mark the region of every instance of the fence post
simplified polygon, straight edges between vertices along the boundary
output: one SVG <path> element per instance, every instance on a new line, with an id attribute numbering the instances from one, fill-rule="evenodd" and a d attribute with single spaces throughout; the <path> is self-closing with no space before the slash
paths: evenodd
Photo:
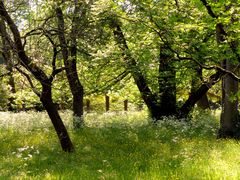
<path id="1" fill-rule="evenodd" d="M 128 99 L 124 100 L 124 111 L 128 111 L 128 100 L 126 100 Z"/>
<path id="2" fill-rule="evenodd" d="M 108 95 L 105 95 L 105 102 L 106 108 L 106 112 L 108 112 L 110 108 L 110 99 Z"/>
<path id="3" fill-rule="evenodd" d="M 90 100 L 88 98 L 86 101 L 86 109 L 87 113 L 90 113 L 91 110 L 90 105 Z"/>

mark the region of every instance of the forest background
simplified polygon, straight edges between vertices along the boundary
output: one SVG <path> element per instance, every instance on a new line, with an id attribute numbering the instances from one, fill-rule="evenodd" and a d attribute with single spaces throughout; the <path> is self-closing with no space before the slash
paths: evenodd
<path id="1" fill-rule="evenodd" d="M 204 0 L 184 1 L 111 1 L 105 0 L 91 1 L 49 1 L 39 0 L 5 1 L 1 0 L 0 5 L 1 65 L 1 110 L 17 111 L 28 110 L 46 110 L 58 136 L 63 150 L 70 152 L 74 151 L 74 147 L 58 111 L 60 109 L 73 109 L 73 125 L 75 129 L 82 128 L 84 124 L 84 105 L 91 103 L 93 111 L 100 111 L 104 108 L 103 97 L 111 97 L 112 102 L 128 100 L 132 109 L 140 109 L 144 103 L 153 124 L 166 117 L 175 117 L 179 121 L 191 121 L 191 113 L 196 105 L 199 109 L 210 109 L 221 107 L 220 125 L 217 137 L 222 138 L 239 138 L 238 85 L 239 78 L 238 76 L 240 56 L 239 39 L 239 15 L 240 7 L 237 1 L 209 1 Z M 116 105 L 112 110 L 120 110 Z"/>

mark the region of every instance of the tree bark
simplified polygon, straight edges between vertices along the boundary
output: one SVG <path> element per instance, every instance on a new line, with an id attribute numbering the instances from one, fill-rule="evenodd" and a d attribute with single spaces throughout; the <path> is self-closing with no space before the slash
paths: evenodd
<path id="1" fill-rule="evenodd" d="M 164 116 L 176 116 L 180 118 L 184 118 L 188 117 L 189 113 L 190 113 L 194 106 L 207 92 L 218 80 L 222 76 L 222 72 L 218 72 L 210 77 L 209 82 L 202 84 L 194 93 L 190 95 L 188 99 L 181 108 L 177 110 L 176 105 L 176 89 L 175 70 L 173 66 L 170 61 L 172 57 L 167 51 L 167 47 L 161 49 L 160 55 L 159 74 L 159 94 L 157 95 L 153 94 L 149 87 L 145 78 L 140 69 L 137 65 L 137 63 L 134 58 L 130 55 L 129 50 L 126 40 L 118 22 L 114 20 L 111 24 L 115 38 L 115 40 L 118 44 L 123 53 L 123 57 L 127 65 L 128 70 L 130 71 L 136 83 L 141 94 L 142 98 L 147 106 L 154 123 L 160 119 Z"/>
<path id="2" fill-rule="evenodd" d="M 126 100 L 128 99 L 124 100 L 124 111 L 128 111 L 128 100 Z"/>
<path id="3" fill-rule="evenodd" d="M 204 94 L 206 94 L 209 89 L 215 84 L 218 82 L 218 81 L 225 73 L 221 71 L 217 71 L 215 74 L 211 75 L 208 82 L 207 83 L 203 83 L 194 93 L 190 94 L 189 98 L 186 101 L 179 110 L 177 114 L 177 117 L 181 119 L 183 118 L 187 118 L 189 114 L 193 108 L 194 106 Z"/>
<path id="4" fill-rule="evenodd" d="M 159 75 L 158 79 L 159 89 L 159 95 L 160 107 L 159 111 L 161 112 L 161 116 L 175 116 L 176 114 L 176 81 L 175 77 L 176 73 L 175 68 L 172 62 L 171 63 L 173 55 L 170 51 L 169 51 L 165 45 L 163 45 L 160 50 L 159 65 Z"/>
<path id="5" fill-rule="evenodd" d="M 238 100 L 236 96 L 236 95 L 238 91 L 238 81 L 234 79 L 233 78 L 233 77 L 227 74 L 223 77 L 222 82 L 222 110 L 221 114 L 220 127 L 218 137 L 221 138 L 240 138 L 240 122 L 238 108 Z M 225 63 L 226 70 L 230 70 L 229 71 L 233 70 L 235 66 L 228 60 L 226 60 Z M 234 96 L 235 94 L 235 98 L 230 96 Z"/>
<path id="6" fill-rule="evenodd" d="M 203 82 L 202 72 L 202 68 L 200 67 L 195 67 L 194 69 L 193 67 L 193 72 L 194 70 L 192 77 L 192 82 L 191 93 L 192 95 Z M 207 93 L 205 94 L 198 100 L 197 105 L 199 108 L 204 110 L 206 109 L 210 109 L 209 101 L 208 100 Z"/>
<path id="7" fill-rule="evenodd" d="M 154 123 L 162 117 L 162 113 L 160 111 L 160 104 L 158 100 L 151 91 L 143 74 L 139 67 L 138 68 L 137 63 L 135 60 L 131 55 L 129 52 L 129 48 L 127 44 L 126 40 L 119 24 L 115 19 L 111 24 L 115 40 L 122 51 L 122 55 L 127 65 L 127 70 L 131 73 L 138 88 L 140 92 L 141 96 L 148 108 L 150 115 L 152 118 Z"/>
<path id="8" fill-rule="evenodd" d="M 222 110 L 220 123 L 220 127 L 218 135 L 219 138 L 240 138 L 239 127 L 239 123 L 238 100 L 236 99 L 230 100 L 231 96 L 237 93 L 238 89 L 238 82 L 229 74 L 227 74 L 222 80 Z M 232 32 L 226 32 L 222 23 L 218 23 L 216 26 L 216 40 L 218 44 L 226 43 L 224 42 L 227 41 L 229 46 L 231 49 L 233 54 L 235 55 L 238 62 L 240 61 L 240 57 L 237 51 L 238 43 L 234 40 L 230 40 L 227 37 L 232 34 L 230 33 Z M 208 12 L 208 13 L 212 18 L 217 19 L 218 17 L 213 11 L 211 7 L 206 0 L 201 0 L 203 4 L 206 8 Z M 234 64 L 230 61 L 233 61 L 233 59 L 227 59 L 229 60 L 224 60 L 223 64 L 223 68 L 231 72 L 234 68 Z M 237 20 L 232 17 L 231 16 L 232 23 Z M 227 6 L 226 9 L 230 9 L 230 6 Z M 223 51 L 222 53 L 227 53 Z"/>
<path id="9" fill-rule="evenodd" d="M 91 111 L 90 100 L 88 98 L 86 101 L 86 109 L 87 113 L 90 113 Z"/>
<path id="10" fill-rule="evenodd" d="M 77 24 L 76 17 L 78 12 L 79 14 L 79 8 L 77 4 L 75 7 L 73 20 L 72 21 L 72 27 L 70 37 L 71 35 L 71 41 L 70 48 L 68 48 L 68 45 L 66 41 L 65 34 L 65 26 L 64 19 L 62 11 L 60 7 L 56 8 L 56 12 L 58 20 L 58 35 L 61 46 L 62 55 L 63 55 L 64 64 L 66 68 L 66 73 L 71 92 L 73 96 L 73 125 L 76 129 L 81 127 L 84 123 L 83 118 L 83 100 L 84 92 L 83 87 L 78 77 L 76 62 L 77 56 L 77 44 L 76 40 L 77 30 Z"/>
<path id="11" fill-rule="evenodd" d="M 69 136 L 66 128 L 62 121 L 57 109 L 57 108 L 52 99 L 52 89 L 50 81 L 47 85 L 47 83 L 42 84 L 42 92 L 40 98 L 40 99 L 50 118 L 56 132 L 58 136 L 63 151 L 68 152 L 72 152 L 74 151 L 74 147 Z"/>

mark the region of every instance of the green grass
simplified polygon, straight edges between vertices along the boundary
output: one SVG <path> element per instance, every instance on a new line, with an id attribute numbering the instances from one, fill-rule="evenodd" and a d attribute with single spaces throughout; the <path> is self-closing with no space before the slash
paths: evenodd
<path id="1" fill-rule="evenodd" d="M 71 120 L 71 111 L 61 112 L 61 114 L 68 128 L 76 148 L 76 152 L 72 154 L 62 152 L 54 131 L 48 118 L 45 113 L 38 113 L 34 112 L 24 113 L 0 113 L 0 179 L 82 179 L 86 180 L 91 179 L 144 179 L 148 180 L 157 179 L 240 179 L 240 146 L 238 142 L 233 140 L 216 140 L 216 134 L 218 127 L 218 122 L 214 116 L 204 113 L 194 114 L 192 123 L 187 123 L 177 122 L 172 119 L 165 119 L 155 126 L 150 125 L 146 113 L 142 112 L 122 113 L 90 114 L 85 117 L 86 121 L 86 127 L 77 131 L 72 131 Z"/>

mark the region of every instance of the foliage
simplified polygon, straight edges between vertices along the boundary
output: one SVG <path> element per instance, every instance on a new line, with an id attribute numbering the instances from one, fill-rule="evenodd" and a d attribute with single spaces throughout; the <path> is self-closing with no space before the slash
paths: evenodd
<path id="1" fill-rule="evenodd" d="M 233 56 L 226 41 L 220 45 L 215 41 L 215 24 L 220 22 L 228 26 L 227 30 L 231 35 L 228 40 L 230 41 L 238 37 L 239 35 L 237 22 L 231 24 L 231 17 L 240 10 L 233 2 L 229 9 L 223 11 L 224 6 L 230 3 L 221 1 L 214 3 L 210 3 L 213 9 L 220 17 L 217 21 L 209 17 L 205 8 L 200 1 L 164 1 L 118 0 L 114 1 L 104 0 L 99 0 L 82 9 L 87 13 L 78 23 L 77 41 L 78 43 L 78 55 L 77 64 L 79 73 L 79 77 L 84 87 L 86 95 L 99 94 L 104 95 L 110 92 L 116 95 L 122 89 L 126 87 L 126 93 L 119 96 L 135 96 L 137 89 L 130 93 L 129 89 L 136 89 L 129 73 L 125 76 L 126 64 L 123 59 L 121 51 L 114 40 L 110 25 L 115 21 L 119 22 L 127 41 L 131 55 L 136 59 L 137 65 L 144 75 L 153 93 L 158 94 L 159 58 L 159 54 L 162 44 L 167 44 L 169 49 L 174 52 L 173 64 L 177 72 L 176 76 L 177 82 L 177 97 L 179 101 L 186 100 L 190 92 L 193 68 L 197 66 L 196 61 L 204 65 L 218 65 L 222 60 Z M 67 41 L 70 41 L 71 20 L 73 15 L 73 2 L 69 1 L 62 3 L 59 1 L 29 1 L 23 0 L 18 2 L 14 1 L 8 6 L 8 10 L 12 10 L 14 6 L 20 7 L 14 11 L 11 11 L 14 18 L 20 28 L 21 34 L 26 42 L 25 48 L 29 56 L 35 59 L 40 67 L 48 74 L 51 69 L 51 62 L 53 54 L 51 44 L 45 35 L 48 34 L 56 45 L 58 51 L 60 50 L 56 32 L 57 24 L 54 9 L 59 3 L 63 11 L 66 22 L 66 35 Z M 64 74 L 60 74 L 54 82 L 53 91 L 54 100 L 63 108 L 71 108 L 70 103 L 72 100 L 69 90 L 65 85 L 67 82 Z M 62 57 L 59 53 L 56 60 L 56 67 L 63 67 Z M 203 79 L 207 80 L 212 71 L 205 70 L 203 74 Z M 194 61 L 182 60 L 178 57 L 191 57 Z M 35 105 L 37 99 L 32 98 L 33 101 L 27 101 Z M 22 101 L 17 93 L 17 104 Z M 133 103 L 139 101 L 138 94 L 136 100 L 132 100 Z M 120 76 L 123 72 L 124 76 Z M 28 87 L 20 87 L 24 89 Z"/>
<path id="2" fill-rule="evenodd" d="M 0 88 L 0 98 L 1 96 L 0 101 L 0 110 L 7 110 L 7 107 L 8 99 L 6 86 L 3 86 L 1 83 Z"/>
<path id="3" fill-rule="evenodd" d="M 166 119 L 160 123 L 154 126 L 148 124 L 147 114 L 145 112 L 137 113 L 112 114 L 107 112 L 105 115 L 93 114 L 86 115 L 86 127 L 76 132 L 71 131 L 71 135 L 76 143 L 76 152 L 73 154 L 64 154 L 60 149 L 54 133 L 45 113 L 27 112 L 29 113 L 21 112 L 16 114 L 7 112 L 5 113 L 0 113 L 1 151 L 0 178 L 23 179 L 99 179 L 212 179 L 236 179 L 240 176 L 239 171 L 239 144 L 232 140 L 217 140 L 215 137 L 218 123 L 212 115 L 206 113 L 196 117 L 192 123 L 188 123 L 178 122 L 173 119 Z M 66 111 L 61 113 L 64 120 L 71 130 L 71 111 Z"/>

